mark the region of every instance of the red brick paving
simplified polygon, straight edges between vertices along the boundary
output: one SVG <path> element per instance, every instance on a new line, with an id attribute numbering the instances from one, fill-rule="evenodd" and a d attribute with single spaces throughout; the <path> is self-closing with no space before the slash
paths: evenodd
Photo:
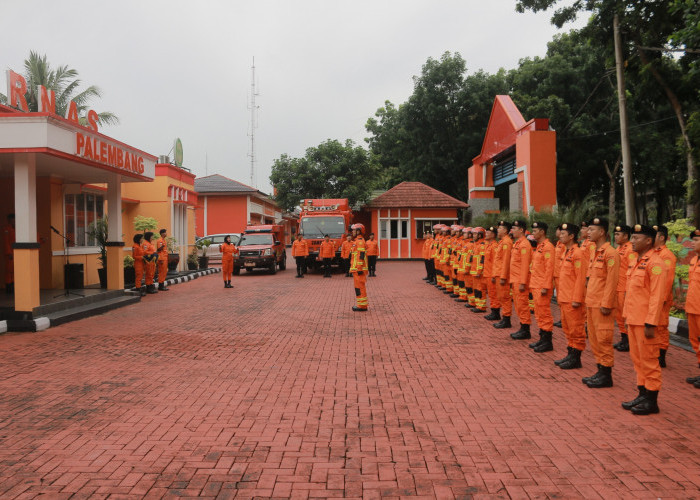
<path id="1" fill-rule="evenodd" d="M 183 497 L 238 498 L 268 497 L 289 498 L 351 497 L 378 498 L 545 498 L 700 498 L 700 391 L 685 383 L 684 377 L 699 372 L 692 354 L 671 346 L 660 400 L 661 414 L 642 418 L 621 410 L 620 402 L 634 395 L 635 385 L 628 354 L 617 355 L 614 389 L 590 390 L 579 379 L 595 371 L 590 352 L 584 354 L 584 370 L 561 371 L 551 363 L 563 353 L 562 331 L 557 330 L 554 353 L 536 354 L 422 281 L 421 263 L 379 263 L 377 278 L 369 279 L 370 312 L 351 313 L 354 299 L 351 280 L 336 274 L 331 280 L 317 276 L 295 279 L 291 270 L 273 276 L 256 274 L 234 277 L 234 290 L 223 290 L 220 274 L 205 277 L 144 299 L 140 304 L 38 333 L 0 335 L 0 498 L 28 498 L 44 494 L 51 498 L 160 498 Z"/>

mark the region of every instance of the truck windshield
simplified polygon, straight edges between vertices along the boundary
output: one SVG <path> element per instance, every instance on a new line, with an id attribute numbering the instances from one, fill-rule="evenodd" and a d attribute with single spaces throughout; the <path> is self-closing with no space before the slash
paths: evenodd
<path id="1" fill-rule="evenodd" d="M 303 217 L 301 220 L 301 231 L 305 238 L 321 238 L 328 234 L 332 238 L 342 237 L 346 230 L 344 218 L 341 216 L 315 216 L 311 217 Z"/>
<path id="2" fill-rule="evenodd" d="M 273 235 L 270 233 L 253 233 L 249 234 L 244 234 L 240 243 L 240 246 L 255 245 L 273 245 Z"/>

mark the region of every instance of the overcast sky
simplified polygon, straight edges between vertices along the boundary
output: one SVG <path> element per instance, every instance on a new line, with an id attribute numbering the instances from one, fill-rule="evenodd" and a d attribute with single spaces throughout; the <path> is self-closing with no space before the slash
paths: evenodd
<path id="1" fill-rule="evenodd" d="M 546 44 L 558 30 L 549 24 L 550 13 L 519 14 L 514 11 L 515 0 L 175 0 L 54 1 L 26 0 L 19 2 L 0 0 L 3 23 L 0 29 L 0 66 L 23 74 L 23 62 L 31 49 L 47 56 L 52 66 L 67 65 L 77 70 L 83 82 L 100 86 L 104 97 L 93 105 L 96 111 L 112 111 L 122 120 L 118 126 L 104 127 L 101 132 L 154 155 L 169 154 L 176 136 L 183 141 L 184 165 L 200 176 L 217 172 L 250 185 L 250 120 L 251 66 L 255 57 L 257 90 L 258 124 L 255 134 L 257 163 L 255 185 L 264 192 L 270 192 L 269 175 L 273 161 L 284 153 L 296 157 L 327 139 L 350 140 L 363 144 L 365 122 L 387 99 L 399 105 L 412 93 L 412 80 L 429 57 L 438 58 L 446 51 L 459 52 L 466 59 L 468 71 L 514 68 L 520 58 L 545 55 Z M 6 93 L 4 70 L 0 87 Z"/>

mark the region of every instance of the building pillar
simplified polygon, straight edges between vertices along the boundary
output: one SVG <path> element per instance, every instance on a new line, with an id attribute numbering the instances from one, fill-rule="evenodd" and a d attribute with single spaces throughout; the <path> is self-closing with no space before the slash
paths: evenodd
<path id="1" fill-rule="evenodd" d="M 107 288 L 110 290 L 124 289 L 123 255 L 122 248 L 125 244 L 122 240 L 122 221 L 121 176 L 117 174 L 112 174 L 108 182 L 107 192 L 108 210 L 108 240 L 106 245 L 107 259 Z"/>
<path id="2" fill-rule="evenodd" d="M 17 153 L 14 162 L 16 241 L 13 248 L 15 291 L 15 311 L 30 312 L 40 304 L 39 253 L 39 244 L 37 240 L 36 177 L 36 155 L 31 153 Z"/>

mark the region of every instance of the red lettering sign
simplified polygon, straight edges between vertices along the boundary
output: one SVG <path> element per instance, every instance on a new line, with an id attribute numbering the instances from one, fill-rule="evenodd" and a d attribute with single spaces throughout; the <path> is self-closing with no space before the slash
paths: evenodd
<path id="1" fill-rule="evenodd" d="M 7 70 L 8 94 L 9 104 L 14 107 L 17 107 L 28 113 L 29 110 L 25 95 L 27 91 L 27 82 L 22 76 L 16 73 L 11 70 Z"/>
<path id="2" fill-rule="evenodd" d="M 145 170 L 143 157 L 136 153 L 132 153 L 123 149 L 116 145 L 112 145 L 95 138 L 90 137 L 78 132 L 76 135 L 76 155 L 107 165 L 120 169 L 141 174 L 143 174 Z"/>

